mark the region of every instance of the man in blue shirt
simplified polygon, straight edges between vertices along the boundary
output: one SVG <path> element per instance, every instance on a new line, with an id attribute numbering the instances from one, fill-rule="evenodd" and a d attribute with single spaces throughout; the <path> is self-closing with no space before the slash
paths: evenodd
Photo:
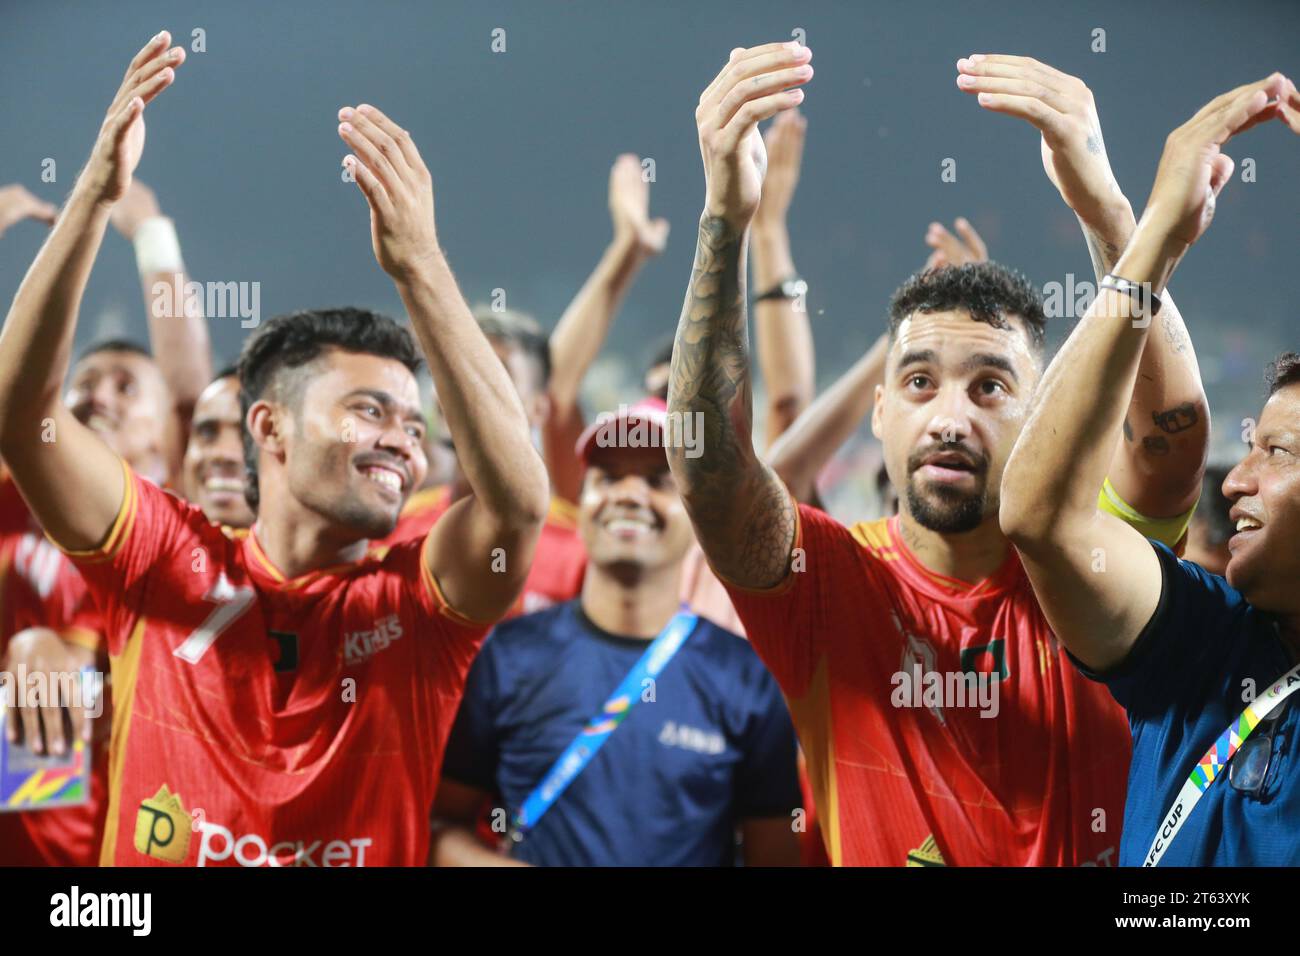
<path id="1" fill-rule="evenodd" d="M 516 841 L 502 832 L 574 740 L 678 613 L 682 566 L 694 536 L 667 464 L 664 447 L 666 416 L 662 400 L 648 399 L 588 427 L 576 449 L 586 468 L 579 509 L 579 528 L 590 559 L 579 599 L 502 624 L 492 633 L 474 664 L 447 750 L 435 811 L 434 865 L 724 866 L 735 863 L 738 832 L 746 865 L 798 865 L 799 795 L 793 725 L 775 682 L 746 641 L 701 618 L 656 677 L 637 680 L 630 708 L 605 743 Z M 474 832 L 489 807 L 484 827 L 505 850 L 488 848 Z"/>
<path id="2" fill-rule="evenodd" d="M 1300 355 L 1279 356 L 1269 376 L 1269 396 L 1259 420 L 1245 435 L 1251 448 L 1222 482 L 1237 531 L 1230 540 L 1225 582 L 1096 509 L 1095 491 L 1116 449 L 1110 437 L 1123 426 L 1126 441 L 1140 440 L 1155 454 L 1167 454 L 1184 436 L 1196 414 L 1178 406 L 1140 422 L 1127 408 L 1147 336 L 1172 334 L 1161 323 L 1159 296 L 1186 251 L 1209 228 L 1218 195 L 1235 167 L 1220 149 L 1236 133 L 1275 118 L 1300 134 L 1300 94 L 1289 79 L 1277 74 L 1219 96 L 1168 137 L 1146 210 L 1110 276 L 1042 379 L 1030 418 L 1009 460 L 1001 488 L 1000 523 L 1019 551 L 1053 630 L 1089 675 L 1105 682 L 1128 711 L 1134 742 L 1120 852 L 1120 865 L 1300 865 L 1300 769 L 1296 763 L 1300 708 L 1300 642 Z"/>

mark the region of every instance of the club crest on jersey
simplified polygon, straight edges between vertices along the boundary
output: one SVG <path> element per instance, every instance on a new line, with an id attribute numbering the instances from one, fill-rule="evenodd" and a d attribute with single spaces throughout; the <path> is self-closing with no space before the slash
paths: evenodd
<path id="1" fill-rule="evenodd" d="M 184 808 L 178 793 L 172 793 L 164 783 L 155 795 L 142 801 L 137 814 L 134 838 L 135 849 L 142 854 L 170 863 L 182 863 L 188 851 L 192 829 L 190 816 Z"/>
<path id="2" fill-rule="evenodd" d="M 374 629 L 346 633 L 344 640 L 344 664 L 355 664 L 367 659 L 388 648 L 391 643 L 402 637 L 403 633 L 399 615 L 394 614 L 375 622 Z"/>
<path id="3" fill-rule="evenodd" d="M 909 851 L 905 865 L 907 867 L 924 867 L 947 866 L 946 862 L 934 839 L 932 834 L 927 836 L 919 847 Z"/>

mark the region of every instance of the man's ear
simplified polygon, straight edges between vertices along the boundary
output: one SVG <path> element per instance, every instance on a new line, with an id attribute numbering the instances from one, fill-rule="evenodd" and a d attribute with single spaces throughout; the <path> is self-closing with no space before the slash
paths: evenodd
<path id="1" fill-rule="evenodd" d="M 874 402 L 871 423 L 872 434 L 879 440 L 882 440 L 882 427 L 881 422 L 884 393 L 884 389 L 883 385 L 877 384 L 875 387 Z"/>
<path id="2" fill-rule="evenodd" d="M 283 460 L 284 452 L 283 417 L 286 411 L 281 405 L 262 399 L 251 404 L 246 417 L 246 427 L 258 450 Z"/>

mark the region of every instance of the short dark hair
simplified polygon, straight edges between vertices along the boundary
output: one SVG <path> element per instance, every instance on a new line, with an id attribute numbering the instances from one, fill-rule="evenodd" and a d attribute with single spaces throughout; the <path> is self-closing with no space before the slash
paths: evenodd
<path id="1" fill-rule="evenodd" d="M 1280 389 L 1286 386 L 1300 382 L 1300 354 L 1293 352 L 1285 352 L 1280 355 L 1267 367 L 1265 375 L 1268 392 L 1270 397 Z"/>
<path id="2" fill-rule="evenodd" d="M 123 338 L 110 338 L 97 341 L 88 346 L 80 355 L 76 361 L 79 362 L 95 354 L 107 352 L 121 352 L 139 355 L 153 360 L 153 356 L 149 348 L 134 341 Z"/>
<path id="3" fill-rule="evenodd" d="M 272 318 L 245 342 L 235 371 L 240 381 L 241 417 L 246 421 L 250 406 L 267 394 L 277 392 L 285 373 L 306 366 L 331 348 L 354 353 L 374 355 L 399 361 L 417 375 L 423 363 L 409 332 L 390 318 L 365 309 L 345 308 L 301 311 Z M 248 480 L 245 485 L 245 496 L 251 508 L 256 511 L 259 498 L 257 476 L 257 447 L 246 428 L 243 435 Z M 288 396 L 278 395 L 279 400 L 288 400 Z"/>
<path id="4" fill-rule="evenodd" d="M 937 312 L 960 308 L 968 312 L 971 318 L 999 329 L 1011 328 L 1006 316 L 1015 314 L 1023 320 L 1035 353 L 1040 355 L 1044 348 L 1046 319 L 1041 295 L 1023 274 L 991 261 L 921 271 L 913 275 L 893 294 L 889 307 L 889 330 L 892 339 L 903 320 L 915 313 Z"/>
<path id="5" fill-rule="evenodd" d="M 1205 469 L 1200 497 L 1193 520 L 1203 526 L 1206 537 L 1211 545 L 1218 547 L 1224 544 L 1235 532 L 1235 523 L 1229 516 L 1233 503 L 1222 494 L 1222 486 L 1231 468 L 1225 465 L 1210 465 Z"/>
<path id="6" fill-rule="evenodd" d="M 533 365 L 537 378 L 539 388 L 543 390 L 549 385 L 552 369 L 552 359 L 548 337 L 534 318 L 524 313 L 509 309 L 496 310 L 480 305 L 472 310 L 475 320 L 486 337 L 499 339 L 519 348 Z"/>

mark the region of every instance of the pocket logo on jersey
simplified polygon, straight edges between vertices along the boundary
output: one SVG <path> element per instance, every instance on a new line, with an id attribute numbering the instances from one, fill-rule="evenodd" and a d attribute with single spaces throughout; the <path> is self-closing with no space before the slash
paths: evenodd
<path id="1" fill-rule="evenodd" d="M 355 664 L 367 659 L 388 648 L 390 644 L 402 637 L 403 633 L 399 615 L 394 614 L 375 622 L 375 629 L 346 633 L 344 643 L 344 658 L 346 664 Z"/>
<path id="2" fill-rule="evenodd" d="M 143 800 L 137 814 L 134 838 L 135 849 L 142 854 L 170 863 L 182 863 L 187 853 L 191 835 L 191 819 L 184 807 L 178 793 L 171 793 L 164 783 L 154 797 Z"/>
<path id="3" fill-rule="evenodd" d="M 205 867 L 211 862 L 221 862 L 233 859 L 241 867 L 286 867 L 290 866 L 329 867 L 365 866 L 365 853 L 374 840 L 367 837 L 344 840 L 337 839 L 328 841 L 318 839 L 308 842 L 303 840 L 274 842 L 255 833 L 236 836 L 229 828 L 205 819 L 199 825 L 201 840 L 198 852 L 198 867 Z"/>

